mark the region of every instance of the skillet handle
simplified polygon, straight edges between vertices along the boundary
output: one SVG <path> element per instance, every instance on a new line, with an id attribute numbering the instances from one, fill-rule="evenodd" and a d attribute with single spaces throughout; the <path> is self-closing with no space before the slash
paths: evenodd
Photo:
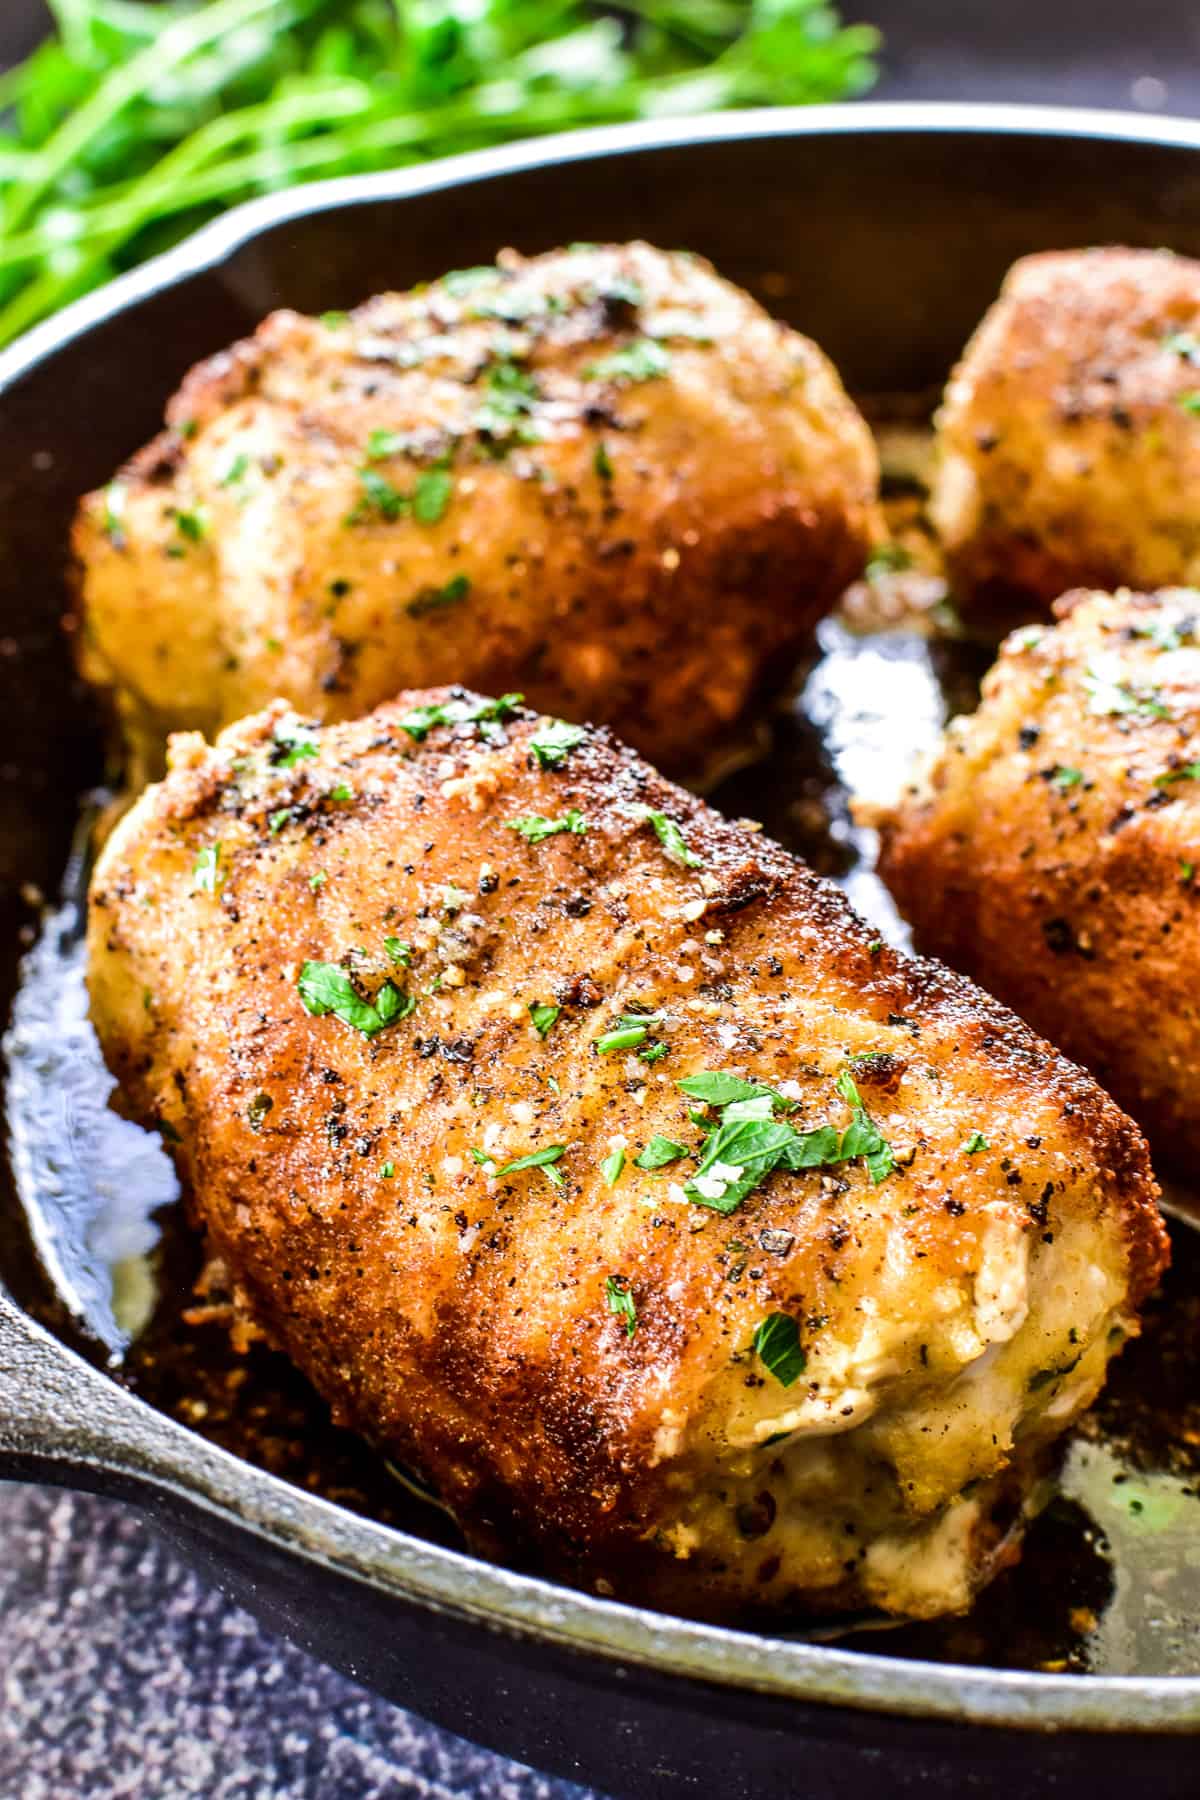
<path id="1" fill-rule="evenodd" d="M 0 1479 L 35 1479 L 94 1488 L 111 1486 L 120 1468 L 119 1448 L 133 1398 L 23 1313 L 0 1287 Z"/>

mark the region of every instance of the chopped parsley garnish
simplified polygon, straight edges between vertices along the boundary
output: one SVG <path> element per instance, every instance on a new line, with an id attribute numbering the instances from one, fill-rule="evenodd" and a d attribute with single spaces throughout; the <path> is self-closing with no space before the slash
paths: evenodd
<path id="1" fill-rule="evenodd" d="M 1200 391 L 1191 390 L 1178 396 L 1178 404 L 1183 411 L 1190 415 L 1200 415 Z"/>
<path id="2" fill-rule="evenodd" d="M 616 382 L 641 382 L 664 376 L 670 368 L 670 355 L 660 344 L 649 338 L 636 339 L 621 349 L 585 368 L 585 379 Z"/>
<path id="3" fill-rule="evenodd" d="M 367 459 L 372 462 L 388 459 L 406 452 L 409 446 L 409 440 L 402 434 L 378 428 L 372 430 L 369 435 L 366 450 Z"/>
<path id="4" fill-rule="evenodd" d="M 271 762 L 275 767 L 289 768 L 304 760 L 315 758 L 319 753 L 319 744 L 316 728 L 293 718 L 276 724 L 273 734 L 273 746 L 270 757 Z"/>
<path id="5" fill-rule="evenodd" d="M 444 703 L 421 706 L 413 709 L 398 721 L 401 728 L 417 742 L 423 742 L 434 727 L 468 723 L 479 724 L 504 721 L 515 716 L 523 700 L 523 694 L 509 693 L 493 701 L 484 701 L 473 705 L 463 700 L 452 700 Z"/>
<path id="6" fill-rule="evenodd" d="M 1200 340 L 1191 332 L 1184 330 L 1178 330 L 1168 333 L 1163 340 L 1163 348 L 1176 354 L 1183 360 L 1194 363 L 1200 363 Z"/>
<path id="7" fill-rule="evenodd" d="M 359 479 L 364 494 L 357 505 L 348 516 L 348 522 L 356 523 L 373 512 L 386 521 L 395 521 L 409 508 L 409 499 L 394 484 L 373 468 L 365 467 L 359 470 Z"/>
<path id="8" fill-rule="evenodd" d="M 390 978 L 383 983 L 372 1002 L 363 999 L 358 993 L 345 969 L 337 964 L 307 960 L 300 971 L 298 990 L 303 1005 L 310 1015 L 320 1017 L 329 1013 L 369 1037 L 415 1011 L 416 999 L 403 993 Z"/>
<path id="9" fill-rule="evenodd" d="M 1185 859 L 1180 859 L 1180 881 L 1182 885 L 1191 885 L 1194 879 L 1196 868 L 1194 863 Z"/>
<path id="10" fill-rule="evenodd" d="M 787 1314 L 776 1312 L 766 1316 L 756 1328 L 752 1342 L 752 1349 L 767 1370 L 785 1388 L 792 1386 L 803 1373 L 807 1364 L 806 1354 L 799 1341 L 799 1328 L 795 1319 Z"/>
<path id="11" fill-rule="evenodd" d="M 878 1185 L 894 1170 L 895 1158 L 891 1148 L 867 1113 L 855 1084 L 848 1072 L 842 1071 L 836 1079 L 835 1086 L 839 1094 L 852 1108 L 852 1122 L 843 1134 L 839 1148 L 838 1160 L 851 1160 L 862 1156 L 872 1185 Z"/>
<path id="12" fill-rule="evenodd" d="M 350 316 L 347 311 L 336 309 L 329 309 L 319 315 L 320 323 L 328 330 L 338 330 L 344 327 L 349 321 Z"/>
<path id="13" fill-rule="evenodd" d="M 354 790 L 348 783 L 342 782 L 329 789 L 328 798 L 332 801 L 338 803 L 345 803 L 351 801 L 354 797 Z"/>
<path id="14" fill-rule="evenodd" d="M 637 1167 L 647 1171 L 654 1170 L 667 1166 L 688 1155 L 687 1147 L 656 1133 L 634 1160 Z"/>
<path id="15" fill-rule="evenodd" d="M 501 1167 L 497 1167 L 492 1158 L 485 1153 L 472 1149 L 472 1156 L 492 1178 L 499 1179 L 520 1171 L 536 1168 L 543 1169 L 554 1185 L 562 1185 L 562 1174 L 553 1167 L 565 1154 L 566 1145 L 550 1145 L 509 1162 Z"/>
<path id="16" fill-rule="evenodd" d="M 541 396 L 534 377 L 510 361 L 501 361 L 490 368 L 483 403 L 475 414 L 474 425 L 479 432 L 499 443 L 513 438 L 522 443 L 538 442 L 542 434 L 530 418 Z"/>
<path id="17" fill-rule="evenodd" d="M 410 944 L 393 935 L 384 937 L 384 948 L 387 955 L 392 962 L 407 968 L 411 966 L 412 956 L 412 949 Z"/>
<path id="18" fill-rule="evenodd" d="M 403 492 L 369 463 L 357 471 L 363 495 L 345 519 L 352 526 L 373 515 L 391 523 L 410 513 L 420 524 L 436 524 L 446 512 L 453 489 L 453 479 L 445 467 L 439 465 L 421 472 L 418 476 L 411 495 Z M 367 453 L 369 458 L 392 452 L 384 446 L 389 434 L 375 433 L 369 441 Z"/>
<path id="19" fill-rule="evenodd" d="M 703 867 L 703 860 L 689 848 L 678 825 L 662 812 L 645 806 L 639 806 L 634 809 L 636 817 L 651 824 L 668 858 L 681 866 L 692 869 Z"/>
<path id="20" fill-rule="evenodd" d="M 250 459 L 246 453 L 240 452 L 233 459 L 218 485 L 223 488 L 235 486 L 244 480 L 250 465 Z"/>
<path id="21" fill-rule="evenodd" d="M 721 1108 L 732 1102 L 753 1099 L 763 1096 L 777 1097 L 774 1090 L 767 1085 L 749 1082 L 724 1072 L 704 1071 L 697 1075 L 681 1079 L 675 1085 L 690 1097 Z"/>
<path id="22" fill-rule="evenodd" d="M 314 893 L 320 890 L 325 884 L 327 880 L 327 874 L 323 871 L 316 871 L 309 879 L 309 884 L 310 888 Z"/>
<path id="23" fill-rule="evenodd" d="M 187 510 L 175 509 L 174 514 L 175 525 L 180 536 L 196 544 L 206 537 L 207 525 L 203 514 L 198 510 Z"/>
<path id="24" fill-rule="evenodd" d="M 526 815 L 506 822 L 505 828 L 517 833 L 532 844 L 537 844 L 552 836 L 564 833 L 583 836 L 587 831 L 587 825 L 582 815 L 575 809 L 568 809 L 565 815 L 554 820 L 543 815 Z"/>
<path id="25" fill-rule="evenodd" d="M 636 1305 L 628 1286 L 621 1277 L 606 1277 L 605 1292 L 608 1311 L 615 1316 L 623 1319 L 627 1338 L 632 1338 L 636 1332 L 638 1319 Z"/>
<path id="26" fill-rule="evenodd" d="M 770 1088 L 741 1083 L 755 1091 L 721 1102 L 721 1120 L 709 1130 L 695 1175 L 684 1185 L 687 1199 L 724 1214 L 731 1213 L 776 1168 L 794 1172 L 862 1158 L 873 1185 L 881 1183 L 895 1168 L 893 1151 L 867 1113 L 851 1074 L 845 1069 L 835 1079 L 836 1092 L 852 1109 L 851 1123 L 841 1132 L 829 1124 L 801 1134 L 774 1113 L 787 1104 Z M 707 1073 L 677 1084 L 701 1099 L 708 1093 L 731 1092 L 735 1077 Z"/>
<path id="27" fill-rule="evenodd" d="M 435 468 L 421 472 L 417 479 L 412 500 L 413 515 L 418 522 L 427 525 L 439 522 L 447 510 L 453 490 L 453 478 L 444 468 Z"/>
<path id="28" fill-rule="evenodd" d="M 789 1124 L 771 1118 L 773 1098 L 764 1095 L 758 1099 L 731 1103 L 707 1138 L 696 1171 L 683 1188 L 687 1199 L 723 1214 L 731 1214 L 754 1189 L 806 1143 Z M 836 1160 L 837 1134 L 832 1127 L 824 1127 L 820 1153 L 815 1159 L 817 1165 Z M 809 1166 L 786 1161 L 786 1166 Z"/>
<path id="29" fill-rule="evenodd" d="M 196 857 L 193 869 L 193 889 L 213 896 L 226 877 L 220 866 L 221 844 L 217 843 L 201 848 Z"/>
<path id="30" fill-rule="evenodd" d="M 601 440 L 596 445 L 593 457 L 593 467 L 596 474 L 602 481 L 609 482 L 613 479 L 614 467 L 606 444 Z"/>
<path id="31" fill-rule="evenodd" d="M 1121 678 L 1117 672 L 1108 666 L 1098 667 L 1092 666 L 1085 675 L 1082 683 L 1089 699 L 1089 712 L 1098 715 L 1132 715 L 1146 718 L 1165 719 L 1171 717 L 1169 709 L 1161 700 L 1156 689 L 1152 687 L 1137 687 Z"/>
<path id="32" fill-rule="evenodd" d="M 423 588 L 407 603 L 406 612 L 411 617 L 419 617 L 432 612 L 436 612 L 457 604 L 464 600 L 470 592 L 471 584 L 469 577 L 459 572 L 440 587 L 430 586 Z"/>
<path id="33" fill-rule="evenodd" d="M 601 1175 L 606 1184 L 610 1187 L 615 1186 L 625 1166 L 625 1151 L 621 1148 L 616 1148 L 601 1162 Z"/>
<path id="34" fill-rule="evenodd" d="M 972 1131 L 969 1137 L 962 1147 L 966 1155 L 974 1155 L 989 1148 L 988 1141 L 978 1129 Z"/>
<path id="35" fill-rule="evenodd" d="M 1181 780 L 1200 780 L 1200 762 L 1193 762 L 1174 769 L 1166 771 L 1155 778 L 1153 783 L 1157 787 L 1164 787 Z"/>
<path id="36" fill-rule="evenodd" d="M 556 1004 L 536 1002 L 530 1002 L 528 1008 L 532 1023 L 539 1036 L 544 1039 L 549 1033 L 561 1014 L 563 1008 Z"/>
<path id="37" fill-rule="evenodd" d="M 595 1043 L 596 1052 L 602 1056 L 626 1049 L 635 1049 L 644 1042 L 653 1027 L 662 1023 L 664 1018 L 662 1013 L 624 1014 L 620 1016 L 617 1027 L 597 1039 Z"/>
<path id="38" fill-rule="evenodd" d="M 586 733 L 583 727 L 560 720 L 556 720 L 537 730 L 529 740 L 529 748 L 541 769 L 554 770 L 562 766 L 568 754 L 584 740 Z"/>
<path id="39" fill-rule="evenodd" d="M 1050 779 L 1054 787 L 1060 792 L 1064 792 L 1081 783 L 1084 779 L 1083 772 L 1079 769 L 1058 764 L 1052 772 Z"/>
<path id="40" fill-rule="evenodd" d="M 382 1163 L 379 1173 L 382 1179 L 392 1179 L 395 1174 L 395 1165 L 393 1161 L 389 1160 Z"/>
<path id="41" fill-rule="evenodd" d="M 666 1045 L 660 1042 L 648 1044 L 638 1052 L 640 1060 L 647 1064 L 656 1063 L 668 1054 L 668 1049 Z"/>

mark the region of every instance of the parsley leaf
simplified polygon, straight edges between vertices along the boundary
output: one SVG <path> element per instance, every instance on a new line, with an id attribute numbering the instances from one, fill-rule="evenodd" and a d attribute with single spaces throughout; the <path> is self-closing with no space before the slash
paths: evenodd
<path id="1" fill-rule="evenodd" d="M 437 468 L 424 471 L 418 476 L 413 493 L 412 508 L 415 519 L 420 523 L 428 525 L 439 522 L 447 510 L 453 490 L 453 477 L 444 469 Z"/>
<path id="2" fill-rule="evenodd" d="M 475 414 L 474 423 L 477 430 L 498 444 L 503 444 L 512 439 L 525 443 L 540 441 L 541 433 L 529 416 L 534 410 L 540 397 L 537 384 L 532 375 L 520 369 L 512 361 L 501 361 L 490 368 L 484 402 Z"/>
<path id="3" fill-rule="evenodd" d="M 408 511 L 410 504 L 409 498 L 398 489 L 395 485 L 373 468 L 365 467 L 359 470 L 359 480 L 363 491 L 362 498 L 348 516 L 347 522 L 356 523 L 374 513 L 387 522 L 395 521 Z"/>
<path id="4" fill-rule="evenodd" d="M 596 445 L 593 457 L 593 467 L 597 476 L 604 482 L 611 482 L 614 475 L 614 468 L 609 451 L 604 441 L 600 440 Z"/>
<path id="5" fill-rule="evenodd" d="M 625 1163 L 625 1151 L 621 1148 L 617 1148 L 606 1157 L 601 1164 L 601 1175 L 606 1184 L 610 1187 L 615 1186 L 623 1170 Z"/>
<path id="6" fill-rule="evenodd" d="M 469 577 L 461 572 L 451 578 L 441 587 L 425 586 L 406 605 L 406 614 L 411 617 L 419 617 L 457 604 L 464 600 L 470 592 L 471 584 Z"/>
<path id="7" fill-rule="evenodd" d="M 636 1332 L 638 1320 L 636 1305 L 628 1286 L 621 1277 L 608 1276 L 605 1285 L 606 1302 L 610 1313 L 624 1320 L 627 1338 L 632 1338 Z"/>
<path id="8" fill-rule="evenodd" d="M 466 723 L 502 722 L 516 715 L 524 696 L 515 692 L 490 701 L 483 701 L 473 705 L 463 700 L 453 700 L 443 703 L 416 707 L 399 719 L 399 726 L 417 742 L 423 742 L 434 727 Z"/>
<path id="9" fill-rule="evenodd" d="M 1050 778 L 1053 786 L 1060 792 L 1065 792 L 1082 782 L 1084 778 L 1081 770 L 1063 765 L 1057 765 L 1053 771 Z"/>
<path id="10" fill-rule="evenodd" d="M 414 1012 L 416 1003 L 412 996 L 404 994 L 389 978 L 380 988 L 373 1003 L 365 1000 L 359 995 L 346 971 L 338 964 L 307 960 L 300 971 L 298 990 L 303 1005 L 310 1015 L 319 1017 L 330 1013 L 369 1037 Z"/>
<path id="11" fill-rule="evenodd" d="M 1155 787 L 1164 787 L 1181 780 L 1200 780 L 1200 762 L 1192 762 L 1179 768 L 1166 771 L 1155 778 L 1154 783 Z"/>
<path id="12" fill-rule="evenodd" d="M 969 1137 L 963 1146 L 964 1153 L 968 1155 L 974 1155 L 988 1148 L 988 1141 L 978 1129 L 972 1131 Z"/>
<path id="13" fill-rule="evenodd" d="M 637 1167 L 649 1171 L 667 1166 L 679 1160 L 688 1154 L 686 1147 L 657 1133 L 634 1160 Z"/>
<path id="14" fill-rule="evenodd" d="M 583 727 L 560 720 L 556 720 L 538 729 L 529 740 L 529 748 L 541 768 L 547 770 L 559 769 L 563 764 L 568 754 L 584 740 L 586 733 Z"/>
<path id="15" fill-rule="evenodd" d="M 506 828 L 519 834 L 532 844 L 537 844 L 552 836 L 563 833 L 585 836 L 588 827 L 583 817 L 576 809 L 569 809 L 562 818 L 551 819 L 541 815 L 526 815 L 506 822 Z"/>
<path id="16" fill-rule="evenodd" d="M 386 953 L 391 961 L 405 967 L 411 967 L 412 953 L 411 945 L 395 936 L 389 935 L 384 938 L 384 948 Z"/>
<path id="17" fill-rule="evenodd" d="M 865 1110 L 858 1089 L 848 1071 L 842 1071 L 835 1080 L 836 1091 L 852 1108 L 852 1122 L 842 1135 L 838 1160 L 851 1160 L 862 1156 L 872 1185 L 878 1185 L 893 1171 L 895 1164 L 894 1155 L 891 1148 Z"/>
<path id="18" fill-rule="evenodd" d="M 769 1372 L 786 1388 L 792 1386 L 808 1366 L 806 1354 L 799 1341 L 799 1328 L 795 1319 L 780 1311 L 766 1316 L 757 1327 L 752 1342 L 752 1349 Z"/>
<path id="19" fill-rule="evenodd" d="M 660 1012 L 647 1014 L 624 1014 L 620 1016 L 617 1027 L 597 1039 L 595 1043 L 596 1052 L 601 1055 L 607 1055 L 617 1051 L 636 1048 L 643 1043 L 652 1027 L 663 1023 L 665 1015 Z"/>
<path id="20" fill-rule="evenodd" d="M 692 869 L 704 867 L 703 859 L 690 850 L 678 825 L 662 812 L 645 806 L 638 806 L 633 809 L 637 818 L 651 824 L 668 858 L 681 866 Z"/>
<path id="21" fill-rule="evenodd" d="M 697 1075 L 678 1080 L 675 1085 L 690 1097 L 720 1107 L 735 1101 L 751 1099 L 764 1095 L 774 1095 L 774 1090 L 765 1085 L 746 1081 L 724 1072 L 703 1071 Z"/>
<path id="22" fill-rule="evenodd" d="M 525 1155 L 497 1168 L 491 1158 L 484 1153 L 472 1150 L 472 1155 L 485 1169 L 488 1174 L 497 1179 L 525 1170 L 535 1168 L 550 1170 L 565 1154 L 566 1145 L 551 1145 Z M 561 1175 L 555 1170 L 550 1179 L 561 1182 Z"/>
<path id="23" fill-rule="evenodd" d="M 225 878 L 225 872 L 220 868 L 221 844 L 217 843 L 201 848 L 196 857 L 193 868 L 193 890 L 214 895 Z"/>
<path id="24" fill-rule="evenodd" d="M 591 380 L 638 383 L 664 376 L 670 368 L 670 355 L 660 344 L 649 338 L 636 339 L 628 345 L 585 368 L 584 378 Z"/>
<path id="25" fill-rule="evenodd" d="M 276 725 L 273 734 L 273 747 L 269 757 L 273 766 L 285 768 L 293 767 L 301 761 L 317 757 L 319 753 L 319 743 L 315 727 L 297 719 L 282 721 Z"/>
<path id="26" fill-rule="evenodd" d="M 528 1008 L 532 1023 L 539 1036 L 544 1039 L 553 1027 L 562 1012 L 561 1006 L 548 1003 L 530 1002 Z"/>
<path id="27" fill-rule="evenodd" d="M 220 479 L 217 485 L 223 488 L 235 486 L 243 480 L 248 472 L 250 460 L 246 453 L 240 452 L 232 460 L 224 475 Z"/>

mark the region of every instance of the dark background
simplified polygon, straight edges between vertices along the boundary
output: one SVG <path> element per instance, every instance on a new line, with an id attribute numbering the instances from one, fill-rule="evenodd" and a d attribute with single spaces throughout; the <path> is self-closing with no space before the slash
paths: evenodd
<path id="1" fill-rule="evenodd" d="M 584 1790 L 547 1780 L 474 1749 L 382 1703 L 259 1629 L 249 1616 L 199 1581 L 162 1546 L 138 1514 L 113 1503 L 31 1487 L 0 1487 L 0 1800 L 427 1800 L 585 1800 Z M 879 23 L 887 42 L 878 99 L 977 99 L 1117 106 L 1184 114 L 1200 112 L 1200 5 L 1191 0 L 889 0 L 842 0 L 845 17 Z M 34 45 L 46 22 L 40 0 L 0 0 L 0 67 Z"/>

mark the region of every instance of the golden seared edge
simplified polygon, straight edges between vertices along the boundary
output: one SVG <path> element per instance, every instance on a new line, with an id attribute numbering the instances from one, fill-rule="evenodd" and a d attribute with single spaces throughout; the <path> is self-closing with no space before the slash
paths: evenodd
<path id="1" fill-rule="evenodd" d="M 944 544 L 952 585 L 963 600 L 1043 605 L 1074 585 L 1154 587 L 1200 580 L 1200 265 L 1165 252 L 1113 248 L 1036 255 L 1016 263 L 949 382 L 938 421 L 940 466 L 930 511 Z"/>
<path id="2" fill-rule="evenodd" d="M 214 730 L 281 695 L 321 720 L 354 717 L 405 687 L 460 679 L 497 693 L 520 685 L 537 703 L 576 718 L 601 717 L 664 763 L 695 765 L 761 686 L 783 683 L 804 635 L 861 569 L 876 523 L 877 460 L 870 434 L 824 355 L 693 256 L 636 245 L 574 248 L 527 260 L 505 251 L 495 267 L 459 272 L 408 294 L 384 294 L 348 315 L 272 314 L 253 338 L 193 370 L 168 410 L 168 430 L 80 509 L 73 542 L 80 570 L 79 659 L 86 678 L 111 693 L 141 764 L 157 774 L 169 729 Z"/>
<path id="3" fill-rule="evenodd" d="M 1046 1449 L 1097 1391 L 1167 1253 L 1142 1137 L 1089 1078 L 958 975 L 894 955 L 802 863 L 665 782 L 603 731 L 565 731 L 522 711 L 446 690 L 404 695 L 362 720 L 310 732 L 281 704 L 226 731 L 215 747 L 177 736 L 168 780 L 148 791 L 110 839 L 94 878 L 90 922 L 92 1014 L 133 1116 L 162 1126 L 237 1296 L 350 1423 L 438 1486 L 478 1547 L 615 1594 L 700 1615 L 748 1617 L 875 1606 L 917 1616 L 962 1607 L 1011 1546 Z M 752 1164 L 748 1146 L 698 1169 L 707 1129 L 730 1130 L 729 1095 L 705 1103 L 678 1085 L 707 1071 L 769 1085 L 762 1128 L 824 1148 L 812 1166 L 767 1173 L 726 1216 L 713 1206 Z M 342 993 L 333 1011 L 313 1017 L 300 997 L 316 963 L 321 994 Z M 644 1168 L 654 1138 L 676 1159 Z"/>
<path id="4" fill-rule="evenodd" d="M 986 679 L 978 712 L 953 722 L 937 755 L 882 825 L 881 871 L 924 947 L 971 974 L 1092 1071 L 1145 1126 L 1158 1157 L 1193 1164 L 1200 1150 L 1196 1095 L 1200 1040 L 1200 592 L 1177 588 L 1152 594 L 1074 592 L 1056 603 L 1057 625 L 1014 632 Z"/>

